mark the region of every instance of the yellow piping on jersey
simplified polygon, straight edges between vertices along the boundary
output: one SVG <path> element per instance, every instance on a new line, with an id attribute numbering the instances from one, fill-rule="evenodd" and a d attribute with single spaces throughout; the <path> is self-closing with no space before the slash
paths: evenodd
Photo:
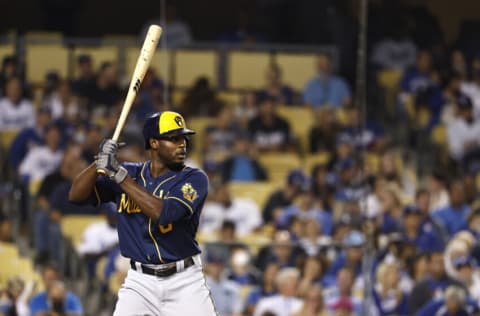
<path id="1" fill-rule="evenodd" d="M 101 203 L 101 200 L 97 189 L 95 185 L 94 184 L 93 190 L 94 188 L 94 192 L 97 200 L 97 205 L 98 207 Z"/>
<path id="2" fill-rule="evenodd" d="M 173 196 L 171 197 L 167 197 L 167 199 L 174 199 L 179 201 L 185 205 L 193 215 L 193 210 L 191 206 L 187 203 L 181 199 Z"/>
<path id="3" fill-rule="evenodd" d="M 151 238 L 154 243 L 160 262 L 164 262 L 161 256 L 160 250 L 157 242 L 151 230 L 151 223 L 152 219 L 150 217 L 148 227 L 149 234 Z M 152 193 L 155 197 L 155 191 L 163 184 L 172 179 L 176 177 L 176 175 L 175 175 L 166 179 L 159 183 L 155 189 Z M 146 186 L 146 182 L 143 176 L 143 173 L 146 163 L 145 163 L 142 168 L 141 173 L 142 180 L 144 181 L 144 186 Z"/>
<path id="4" fill-rule="evenodd" d="M 144 188 L 146 185 L 146 181 L 143 175 L 144 170 L 147 163 L 144 163 L 141 170 L 140 175 L 142 180 L 144 184 Z"/>
<path id="5" fill-rule="evenodd" d="M 156 249 L 160 262 L 164 262 L 161 256 L 158 244 L 153 235 L 151 229 L 151 218 L 149 218 L 149 222 L 148 227 L 149 234 L 154 243 Z"/>
<path id="6" fill-rule="evenodd" d="M 166 179 L 159 183 L 155 189 L 152 194 L 155 195 L 155 193 L 160 187 L 162 185 L 168 181 L 176 177 L 176 175 L 175 175 L 173 176 L 172 176 Z"/>

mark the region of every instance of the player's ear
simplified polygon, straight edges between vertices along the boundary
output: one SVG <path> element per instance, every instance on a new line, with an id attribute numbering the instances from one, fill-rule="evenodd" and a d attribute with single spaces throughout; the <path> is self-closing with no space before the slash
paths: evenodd
<path id="1" fill-rule="evenodd" d="M 149 139 L 150 148 L 154 149 L 158 149 L 159 143 L 160 142 L 156 139 L 152 138 Z"/>

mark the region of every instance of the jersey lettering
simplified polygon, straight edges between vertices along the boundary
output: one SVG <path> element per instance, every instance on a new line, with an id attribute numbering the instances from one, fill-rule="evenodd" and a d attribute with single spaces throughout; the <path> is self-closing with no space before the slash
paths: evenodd
<path id="1" fill-rule="evenodd" d="M 122 193 L 118 209 L 118 213 L 122 213 L 124 211 L 128 214 L 140 213 L 142 212 L 138 205 L 124 193 Z"/>

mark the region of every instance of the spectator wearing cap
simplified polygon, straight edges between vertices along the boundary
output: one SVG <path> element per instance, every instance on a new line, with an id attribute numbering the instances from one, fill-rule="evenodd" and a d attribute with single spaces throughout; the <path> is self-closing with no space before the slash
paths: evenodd
<path id="1" fill-rule="evenodd" d="M 327 309 L 331 315 L 344 315 L 361 316 L 362 300 L 354 284 L 355 282 L 355 272 L 349 267 L 345 266 L 338 270 L 338 272 L 335 276 L 335 283 L 328 287 L 324 291 L 324 298 Z M 339 310 L 345 313 L 343 314 L 339 314 Z M 345 312 L 349 312 L 346 315 Z"/>
<path id="2" fill-rule="evenodd" d="M 357 161 L 350 157 L 340 161 L 335 165 L 336 186 L 335 199 L 341 202 L 358 201 L 365 193 L 366 188 L 364 184 L 360 181 L 359 174 L 360 169 Z"/>
<path id="3" fill-rule="evenodd" d="M 335 189 L 331 182 L 331 178 L 329 176 L 328 170 L 326 164 L 318 164 L 313 167 L 311 174 L 311 181 L 312 191 L 315 197 L 321 199 L 323 204 L 323 208 L 328 211 L 332 210 L 335 202 L 334 197 Z"/>
<path id="4" fill-rule="evenodd" d="M 33 104 L 22 96 L 23 91 L 22 84 L 19 78 L 13 77 L 7 81 L 5 88 L 5 96 L 0 99 L 0 132 L 8 131 L 11 132 L 18 132 L 25 128 L 32 127 L 35 125 L 35 113 Z"/>
<path id="5" fill-rule="evenodd" d="M 462 287 L 461 283 L 453 279 L 446 274 L 444 262 L 444 255 L 442 250 L 435 250 L 428 254 L 428 269 L 429 273 L 428 277 L 416 283 L 410 295 L 410 298 L 408 302 L 408 315 L 417 315 L 416 313 L 431 300 L 444 297 L 445 291 L 450 285 L 456 285 Z M 427 314 L 431 316 L 435 314 Z"/>
<path id="6" fill-rule="evenodd" d="M 468 298 L 467 294 L 463 288 L 455 286 L 450 286 L 446 289 L 444 298 L 437 299 L 433 299 L 418 311 L 415 315 L 418 316 L 429 316 L 433 315 L 438 316 L 466 316 L 477 315 L 479 311 L 478 303 Z"/>
<path id="7" fill-rule="evenodd" d="M 45 128 L 52 122 L 51 115 L 51 110 L 45 107 L 40 107 L 37 112 L 35 127 L 27 127 L 21 130 L 17 135 L 13 141 L 10 147 L 9 154 L 9 162 L 11 166 L 16 170 L 25 157 L 30 149 L 36 146 L 44 145 Z"/>
<path id="8" fill-rule="evenodd" d="M 453 267 L 456 271 L 456 275 L 458 280 L 468 289 L 468 295 L 477 302 L 480 301 L 480 276 L 477 270 L 474 258 L 469 255 L 465 255 L 467 256 L 462 256 L 453 258 L 452 263 Z"/>
<path id="9" fill-rule="evenodd" d="M 323 152 L 332 153 L 335 151 L 336 141 L 337 135 L 341 132 L 341 127 L 338 121 L 335 113 L 335 109 L 331 107 L 321 107 L 315 111 L 316 121 L 315 119 L 315 124 L 310 131 L 309 134 L 310 153 L 319 153 Z"/>
<path id="10" fill-rule="evenodd" d="M 240 294 L 239 286 L 234 282 L 227 279 L 224 273 L 224 263 L 220 257 L 211 254 L 207 256 L 205 271 L 206 275 L 206 282 L 207 284 L 215 304 L 216 311 L 223 316 L 239 316 L 243 309 L 243 303 Z"/>
<path id="11" fill-rule="evenodd" d="M 433 218 L 437 221 L 444 226 L 447 232 L 450 237 L 456 233 L 462 230 L 467 228 L 467 218 L 470 211 L 469 205 L 465 202 L 464 189 L 464 185 L 461 180 L 457 180 L 452 182 L 449 186 L 449 197 L 450 203 L 448 206 L 433 213 Z"/>
<path id="12" fill-rule="evenodd" d="M 414 244 L 419 251 L 424 252 L 432 251 L 434 249 L 443 249 L 445 245 L 444 245 L 443 241 L 439 236 L 435 234 L 433 224 L 422 222 L 422 215 L 421 211 L 417 205 L 409 205 L 404 208 L 402 228 L 404 233 L 405 242 Z"/>
<path id="13" fill-rule="evenodd" d="M 292 88 L 282 82 L 282 73 L 281 69 L 279 65 L 275 63 L 270 63 L 267 68 L 265 74 L 266 83 L 264 87 L 257 92 L 259 99 L 264 99 L 267 97 L 272 97 L 277 99 L 278 103 L 284 105 L 292 105 L 293 101 L 294 93 Z"/>
<path id="14" fill-rule="evenodd" d="M 294 142 L 289 123 L 284 119 L 278 115 L 276 110 L 277 104 L 277 99 L 270 97 L 268 97 L 260 101 L 260 106 L 258 115 L 249 121 L 248 128 L 253 144 L 262 152 L 276 152 L 295 151 Z"/>
<path id="15" fill-rule="evenodd" d="M 303 171 L 299 169 L 294 170 L 290 171 L 287 177 L 285 185 L 280 189 L 272 193 L 268 199 L 262 213 L 264 222 L 269 223 L 275 218 L 275 214 L 280 214 L 282 209 L 287 206 L 292 204 L 294 200 L 298 195 L 301 190 L 308 184 L 308 180 Z"/>
<path id="16" fill-rule="evenodd" d="M 230 157 L 223 161 L 220 168 L 221 174 L 221 178 L 223 182 L 236 181 L 263 181 L 267 179 L 267 173 L 256 158 L 256 154 L 251 143 L 246 135 L 240 135 L 234 140 L 233 151 Z"/>
<path id="17" fill-rule="evenodd" d="M 93 95 L 95 88 L 95 74 L 93 66 L 93 62 L 90 55 L 83 54 L 78 56 L 77 61 L 77 75 L 72 84 L 73 93 L 85 99 L 90 99 Z"/>
<path id="18" fill-rule="evenodd" d="M 330 236 L 332 232 L 333 223 L 331 214 L 322 209 L 318 201 L 315 200 L 312 190 L 309 188 L 302 188 L 294 203 L 284 208 L 276 222 L 277 227 L 284 229 L 286 228 L 291 218 L 295 217 L 303 221 L 307 221 L 312 219 L 317 221 L 320 226 L 322 235 Z"/>
<path id="19" fill-rule="evenodd" d="M 353 275 L 353 282 L 357 276 L 359 276 L 361 272 L 363 250 L 362 250 L 365 243 L 365 238 L 364 234 L 356 230 L 351 230 L 345 237 L 343 241 L 344 252 L 338 256 L 324 277 L 322 283 L 330 287 L 335 281 L 340 270 L 346 267 L 352 269 Z"/>
<path id="20" fill-rule="evenodd" d="M 254 311 L 253 316 L 260 316 L 267 311 L 273 312 L 277 316 L 290 316 L 294 313 L 298 312 L 301 308 L 303 303 L 302 300 L 296 297 L 297 293 L 300 274 L 298 270 L 294 268 L 284 268 L 278 272 L 276 279 L 276 285 L 278 290 L 278 294 L 260 299 Z"/>
<path id="21" fill-rule="evenodd" d="M 26 179 L 26 182 L 33 181 L 35 182 L 43 180 L 44 177 L 57 169 L 60 164 L 63 155 L 63 151 L 60 146 L 61 138 L 60 131 L 56 125 L 52 124 L 45 127 L 45 145 L 35 147 L 29 150 L 19 166 L 19 174 Z"/>
<path id="22" fill-rule="evenodd" d="M 349 104 L 351 101 L 351 93 L 350 88 L 345 80 L 339 76 L 334 74 L 333 70 L 331 57 L 326 54 L 320 54 L 317 59 L 316 64 L 317 75 L 308 82 L 303 92 L 303 98 L 305 103 L 315 108 L 318 108 L 322 106 L 330 106 L 336 108 Z"/>
<path id="23" fill-rule="evenodd" d="M 447 136 L 449 153 L 451 158 L 466 170 L 472 168 L 477 168 L 476 165 L 479 164 L 478 160 L 480 160 L 480 145 L 479 141 L 480 137 L 480 122 L 475 120 L 473 113 L 473 106 L 471 101 L 468 97 L 460 96 L 457 101 L 457 114 L 456 119 L 447 125 Z"/>
<path id="24" fill-rule="evenodd" d="M 336 135 L 335 144 L 335 150 L 333 151 L 333 155 L 330 159 L 328 163 L 328 169 L 332 171 L 336 171 L 339 167 L 341 163 L 348 160 L 352 158 L 354 152 L 353 139 L 349 134 L 345 133 L 340 133 Z"/>
<path id="25" fill-rule="evenodd" d="M 370 119 L 366 120 L 362 118 L 359 107 L 354 106 L 350 106 L 346 108 L 346 120 L 342 127 L 342 132 L 350 136 L 352 142 L 352 146 L 356 149 L 365 149 L 377 153 L 381 153 L 385 149 L 386 143 L 385 131 L 382 125 L 377 121 Z"/>

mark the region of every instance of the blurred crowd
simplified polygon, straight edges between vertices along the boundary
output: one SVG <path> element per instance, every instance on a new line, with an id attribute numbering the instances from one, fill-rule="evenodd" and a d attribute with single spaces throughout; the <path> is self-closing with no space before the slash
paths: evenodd
<path id="1" fill-rule="evenodd" d="M 353 87 L 333 67 L 332 56 L 319 55 L 316 62 L 317 75 L 308 82 L 302 92 L 287 85 L 280 65 L 273 63 L 265 71 L 265 84 L 262 88 L 236 92 L 240 95 L 237 103 L 224 100 L 205 77 L 200 78 L 175 101 L 171 99 L 172 90 L 152 68 L 148 71 L 131 111 L 121 139 L 128 144 L 121 152 L 121 160 L 142 161 L 145 157 L 141 130 L 144 119 L 151 113 L 171 109 L 184 114 L 187 124 L 203 127 L 189 142 L 191 157 L 187 164 L 203 168 L 210 177 L 210 193 L 200 218 L 199 238 L 202 243 L 208 284 L 220 315 L 288 316 L 349 315 L 478 315 L 480 296 L 479 264 L 480 208 L 477 183 L 480 164 L 480 56 L 469 56 L 457 48 L 443 54 L 422 48 L 403 38 L 388 38 L 373 47 L 371 57 L 372 86 L 378 87 L 373 113 L 354 102 Z M 88 226 L 76 251 L 85 267 L 90 285 L 102 293 L 102 305 L 112 308 L 115 294 L 129 268 L 119 253 L 114 205 L 106 204 L 99 209 L 72 205 L 67 198 L 72 179 L 93 160 L 102 139 L 111 135 L 124 99 L 126 86 L 114 63 L 103 62 L 97 70 L 90 55 L 80 55 L 76 61 L 76 76 L 71 80 L 54 73 L 46 74 L 44 86 L 36 87 L 25 81 L 17 58 L 11 55 L 3 60 L 0 77 L 1 188 L 13 183 L 20 190 L 19 213 L 12 213 L 7 204 L 0 204 L 0 240 L 12 241 L 11 222 L 20 221 L 20 234 L 27 237 L 34 252 L 34 262 L 42 271 L 43 285 L 30 284 L 27 280 L 11 279 L 0 292 L 0 315 L 83 315 L 85 309 L 77 295 L 67 290 L 57 263 L 64 267 L 61 221 L 70 214 L 103 214 L 106 221 Z M 310 157 L 324 157 L 310 167 L 284 170 L 287 178 L 273 181 L 275 170 L 260 159 L 266 155 L 282 157 L 290 155 L 304 161 Z M 237 196 L 232 192 L 230 183 L 272 183 L 275 188 L 263 204 L 247 196 Z M 291 125 L 299 123 L 294 115 L 281 116 L 279 108 L 308 109 L 315 121 L 307 135 L 297 135 Z M 193 124 L 207 118 L 207 125 Z M 380 78 L 390 77 L 386 85 Z"/>

